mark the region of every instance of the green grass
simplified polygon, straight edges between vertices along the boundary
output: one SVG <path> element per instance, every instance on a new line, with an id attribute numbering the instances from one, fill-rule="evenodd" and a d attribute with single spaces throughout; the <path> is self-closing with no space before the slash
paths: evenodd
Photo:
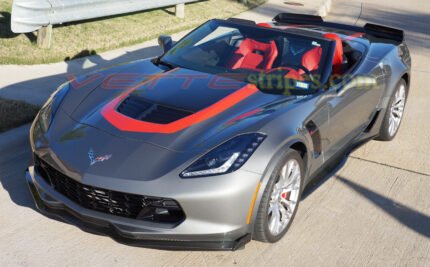
<path id="1" fill-rule="evenodd" d="M 39 107 L 19 101 L 11 100 L 0 98 L 0 133 L 19 126 L 30 122 L 34 119 L 37 114 Z"/>
<path id="2" fill-rule="evenodd" d="M 185 10 L 185 19 L 179 19 L 173 15 L 174 8 L 168 8 L 142 12 L 127 15 L 76 23 L 72 23 L 60 26 L 54 26 L 52 48 L 47 50 L 36 47 L 36 34 L 13 34 L 10 29 L 10 16 L 12 0 L 0 0 L 0 56 L 0 64 L 37 64 L 63 61 L 66 57 L 73 58 L 81 52 L 85 50 L 101 52 L 138 43 L 155 38 L 161 34 L 169 34 L 192 28 L 211 18 L 225 18 L 233 16 L 265 2 L 267 0 L 249 0 L 247 6 L 235 0 L 210 0 L 187 4 Z"/>

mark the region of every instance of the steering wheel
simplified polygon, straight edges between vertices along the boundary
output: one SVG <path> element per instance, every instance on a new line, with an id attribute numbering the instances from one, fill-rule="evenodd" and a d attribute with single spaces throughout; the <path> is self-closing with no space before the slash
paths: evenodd
<path id="1" fill-rule="evenodd" d="M 291 65 L 289 66 L 283 66 L 268 70 L 265 71 L 265 74 L 270 74 L 275 73 L 284 77 L 299 81 L 304 81 L 303 76 L 306 74 L 307 77 L 309 77 L 310 81 L 314 82 L 316 78 L 312 75 L 311 71 L 302 65 Z M 314 89 L 299 89 L 291 88 L 290 90 L 289 88 L 289 93 L 297 95 L 307 95 L 315 91 Z M 272 82 L 272 85 L 278 81 L 278 79 L 274 79 L 269 76 L 268 77 L 270 78 L 266 78 Z M 272 91 L 270 89 L 266 91 Z M 259 80 L 261 81 L 259 82 L 263 81 L 265 80 Z"/>
<path id="2" fill-rule="evenodd" d="M 309 78 L 312 82 L 315 79 L 310 70 L 300 64 L 296 65 L 291 65 L 287 67 L 288 66 L 283 66 L 272 69 L 266 72 L 268 74 L 273 72 L 278 71 L 282 73 L 282 75 L 286 76 L 292 71 L 296 72 L 297 75 L 303 78 L 302 75 L 304 74 L 300 74 L 299 70 L 302 70 Z"/>
<path id="3" fill-rule="evenodd" d="M 310 70 L 301 64 L 296 64 L 298 65 L 292 65 L 290 66 L 297 69 L 295 70 L 301 70 L 308 76 L 311 81 L 314 81 L 314 77 Z"/>

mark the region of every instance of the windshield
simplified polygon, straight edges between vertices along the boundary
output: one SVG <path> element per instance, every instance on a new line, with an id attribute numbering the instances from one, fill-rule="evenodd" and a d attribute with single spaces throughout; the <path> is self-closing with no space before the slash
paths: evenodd
<path id="1" fill-rule="evenodd" d="M 308 90 L 321 86 L 320 79 L 325 69 L 327 59 L 331 52 L 331 41 L 318 36 L 311 37 L 279 30 L 229 21 L 219 20 L 211 20 L 201 26 L 182 39 L 160 59 L 163 63 L 208 73 L 222 75 L 229 75 L 234 78 L 251 82 L 266 90 L 291 88 Z"/>

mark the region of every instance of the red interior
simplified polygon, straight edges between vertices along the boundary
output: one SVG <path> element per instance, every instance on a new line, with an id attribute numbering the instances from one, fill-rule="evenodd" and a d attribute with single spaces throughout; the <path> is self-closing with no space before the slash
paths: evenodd
<path id="1" fill-rule="evenodd" d="M 278 71 L 285 71 L 286 73 L 285 78 L 288 78 L 298 80 L 303 80 L 303 77 L 302 77 L 300 72 L 292 68 L 288 67 L 277 67 L 279 68 L 272 69 L 266 72 L 267 74 L 272 73 Z"/>
<path id="2" fill-rule="evenodd" d="M 335 40 L 336 44 L 334 55 L 333 64 L 333 69 L 334 73 L 339 74 L 342 72 L 343 56 L 343 47 L 341 38 L 336 34 L 332 33 L 328 33 L 323 36 L 325 37 L 334 40 Z"/>
<path id="3" fill-rule="evenodd" d="M 332 33 L 328 33 L 323 36 L 336 41 L 336 45 L 334 54 L 333 63 L 333 72 L 339 75 L 342 71 L 343 57 L 343 47 L 341 38 L 336 34 Z M 320 63 L 322 50 L 320 47 L 315 47 L 304 54 L 302 61 L 302 65 L 310 71 L 313 71 L 318 69 Z"/>
<path id="4" fill-rule="evenodd" d="M 278 54 L 278 50 L 274 41 L 267 43 L 259 42 L 248 38 L 243 40 L 239 47 L 235 52 L 229 64 L 232 69 L 242 68 L 257 69 L 264 69 L 266 70 L 271 68 Z"/>
<path id="5" fill-rule="evenodd" d="M 268 23 L 258 23 L 257 26 L 269 28 L 272 28 L 272 25 Z"/>
<path id="6" fill-rule="evenodd" d="M 278 50 L 275 42 L 265 43 L 248 38 L 245 38 L 235 52 L 232 58 L 229 62 L 229 67 L 233 69 L 244 68 L 258 70 L 270 70 L 278 54 Z M 323 36 L 336 42 L 333 61 L 333 73 L 338 74 L 342 74 L 343 54 L 343 47 L 341 38 L 336 33 L 328 33 Z M 322 52 L 322 47 L 314 47 L 305 53 L 302 58 L 302 65 L 311 72 L 317 70 L 318 70 L 320 64 Z M 303 69 L 298 71 L 290 71 L 288 76 L 299 79 L 304 73 Z M 261 23 L 257 26 L 266 27 L 272 27 L 269 23 Z"/>
<path id="7" fill-rule="evenodd" d="M 302 65 L 307 69 L 310 71 L 313 71 L 318 69 L 320 62 L 322 52 L 322 48 L 320 47 L 316 47 L 314 48 L 313 48 L 304 54 L 302 58 Z"/>

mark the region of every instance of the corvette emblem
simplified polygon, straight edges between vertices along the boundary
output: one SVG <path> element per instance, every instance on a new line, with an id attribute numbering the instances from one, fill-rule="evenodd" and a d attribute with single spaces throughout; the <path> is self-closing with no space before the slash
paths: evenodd
<path id="1" fill-rule="evenodd" d="M 292 45 L 290 48 L 291 53 L 295 56 L 299 54 L 300 54 L 305 51 L 305 48 L 301 48 L 300 50 L 300 48 L 296 50 L 296 47 L 295 49 Z"/>
<path id="2" fill-rule="evenodd" d="M 88 150 L 88 155 L 90 162 L 90 164 L 91 166 L 97 163 L 109 160 L 112 156 L 111 154 L 102 156 L 95 156 L 94 150 L 91 147 L 89 151 Z"/>

